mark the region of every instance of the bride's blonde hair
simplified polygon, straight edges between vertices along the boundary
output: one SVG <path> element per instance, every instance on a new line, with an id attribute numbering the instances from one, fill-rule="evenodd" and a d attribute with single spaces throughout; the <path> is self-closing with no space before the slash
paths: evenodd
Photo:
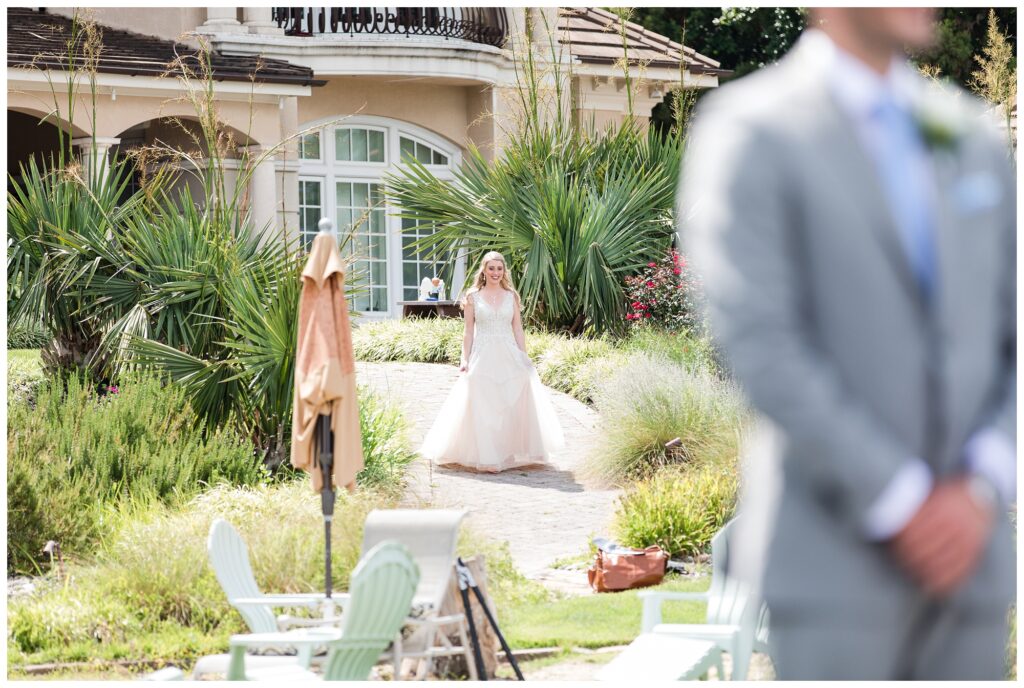
<path id="1" fill-rule="evenodd" d="M 504 268 L 500 284 L 503 289 L 513 292 L 519 301 L 520 297 L 513 284 L 510 272 L 506 261 L 503 255 L 495 251 L 489 251 L 483 257 L 472 284 L 463 300 L 463 307 L 469 295 L 482 289 L 486 284 L 487 280 L 485 272 L 488 263 L 496 260 L 501 262 Z"/>

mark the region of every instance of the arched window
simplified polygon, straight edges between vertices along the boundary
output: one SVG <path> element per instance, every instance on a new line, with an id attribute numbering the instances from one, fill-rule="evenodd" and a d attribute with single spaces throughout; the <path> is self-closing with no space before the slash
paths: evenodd
<path id="1" fill-rule="evenodd" d="M 325 216 L 334 219 L 341 239 L 352 234 L 352 241 L 343 245 L 343 251 L 356 257 L 352 278 L 354 309 L 370 316 L 385 317 L 400 314 L 399 300 L 416 300 L 420 283 L 424 277 L 441 276 L 450 286 L 462 275 L 463 267 L 455 265 L 454 260 L 430 261 L 411 247 L 415 239 L 430 235 L 430 226 L 394 216 L 397 209 L 388 205 L 383 197 L 383 178 L 389 173 L 397 172 L 411 157 L 427 166 L 441 179 L 454 179 L 452 172 L 460 157 L 457 147 L 427 130 L 404 123 L 377 117 L 347 117 L 342 121 L 303 136 L 299 142 L 299 229 L 303 245 L 308 247 L 318 230 L 318 220 Z M 309 123 L 301 128 L 308 129 L 317 123 Z"/>

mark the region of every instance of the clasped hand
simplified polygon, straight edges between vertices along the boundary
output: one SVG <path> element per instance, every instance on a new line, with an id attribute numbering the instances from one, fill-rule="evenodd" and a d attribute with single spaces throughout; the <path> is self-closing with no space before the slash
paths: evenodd
<path id="1" fill-rule="evenodd" d="M 993 527 L 995 516 L 993 505 L 980 504 L 972 495 L 966 478 L 959 477 L 938 483 L 908 524 L 889 541 L 896 559 L 927 593 L 938 598 L 948 597 L 963 584 L 978 565 Z"/>

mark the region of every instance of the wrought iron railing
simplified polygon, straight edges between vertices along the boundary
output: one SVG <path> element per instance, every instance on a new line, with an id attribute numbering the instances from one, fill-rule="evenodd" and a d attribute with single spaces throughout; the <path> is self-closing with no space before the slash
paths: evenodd
<path id="1" fill-rule="evenodd" d="M 431 36 L 460 39 L 483 44 L 502 47 L 509 31 L 505 8 L 437 7 L 414 8 L 368 7 L 302 7 L 298 8 L 274 7 L 273 17 L 278 27 L 284 28 L 287 36 L 307 36 L 329 34 L 417 36 Z"/>

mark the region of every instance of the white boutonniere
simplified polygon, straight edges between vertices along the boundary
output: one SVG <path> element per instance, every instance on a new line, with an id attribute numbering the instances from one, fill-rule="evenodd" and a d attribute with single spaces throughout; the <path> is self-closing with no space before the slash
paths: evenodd
<path id="1" fill-rule="evenodd" d="M 977 116 L 970 104 L 970 99 L 961 93 L 937 83 L 931 83 L 921 90 L 912 107 L 913 116 L 926 145 L 933 150 L 950 150 L 956 148 L 961 138 L 968 133 L 972 120 Z"/>

